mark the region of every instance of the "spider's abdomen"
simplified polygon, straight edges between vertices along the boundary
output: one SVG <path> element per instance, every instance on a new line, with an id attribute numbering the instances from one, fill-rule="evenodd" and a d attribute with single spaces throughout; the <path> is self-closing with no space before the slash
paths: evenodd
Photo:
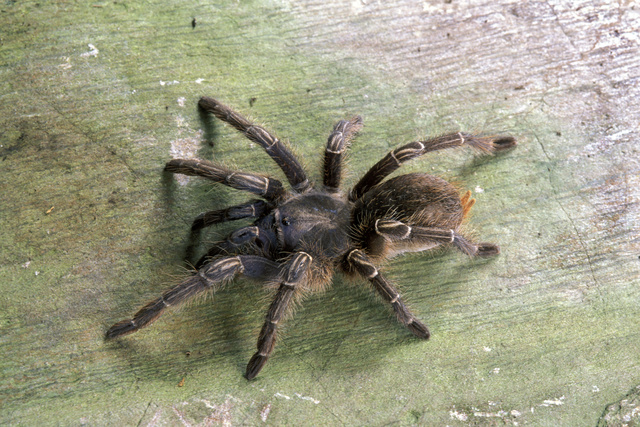
<path id="1" fill-rule="evenodd" d="M 375 230 L 376 220 L 396 220 L 411 226 L 433 227 L 457 230 L 462 222 L 464 210 L 457 190 L 453 185 L 442 179 L 434 176 L 422 173 L 412 173 L 393 178 L 381 184 L 364 194 L 356 203 L 352 211 L 352 234 L 372 255 L 379 251 L 375 249 L 377 237 Z"/>

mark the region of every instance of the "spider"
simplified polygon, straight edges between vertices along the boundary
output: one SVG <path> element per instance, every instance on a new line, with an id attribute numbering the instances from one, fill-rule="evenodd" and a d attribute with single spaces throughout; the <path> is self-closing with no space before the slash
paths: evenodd
<path id="1" fill-rule="evenodd" d="M 245 376 L 249 380 L 254 379 L 264 366 L 274 349 L 278 327 L 291 311 L 293 305 L 309 293 L 323 290 L 330 285 L 335 270 L 367 280 L 375 291 L 394 311 L 398 321 L 418 338 L 429 339 L 429 329 L 407 307 L 398 291 L 376 266 L 385 260 L 404 252 L 423 251 L 450 244 L 469 256 L 490 256 L 499 254 L 499 247 L 491 243 L 474 243 L 460 233 L 461 223 L 475 202 L 469 190 L 461 197 L 454 186 L 441 178 L 423 173 L 411 173 L 384 180 L 405 162 L 429 152 L 467 145 L 486 153 L 502 151 L 517 145 L 513 137 L 479 137 L 459 132 L 406 144 L 391 151 L 379 161 L 345 194 L 340 188 L 344 158 L 351 139 L 362 128 L 362 119 L 358 117 L 337 122 L 329 136 L 324 154 L 322 186 L 313 186 L 300 162 L 278 138 L 213 98 L 201 97 L 199 108 L 226 122 L 263 148 L 280 167 L 291 187 L 288 191 L 279 180 L 261 174 L 232 170 L 220 164 L 198 159 L 173 159 L 166 164 L 165 171 L 202 177 L 260 197 L 246 203 L 202 214 L 195 219 L 192 229 L 197 230 L 214 224 L 250 218 L 254 224 L 238 229 L 214 245 L 196 265 L 197 270 L 192 275 L 140 309 L 133 317 L 114 324 L 105 335 L 109 339 L 134 332 L 152 323 L 169 307 L 177 305 L 207 291 L 215 291 L 239 275 L 265 283 L 273 289 L 273 296 L 257 341 L 257 350 L 248 363 Z"/>

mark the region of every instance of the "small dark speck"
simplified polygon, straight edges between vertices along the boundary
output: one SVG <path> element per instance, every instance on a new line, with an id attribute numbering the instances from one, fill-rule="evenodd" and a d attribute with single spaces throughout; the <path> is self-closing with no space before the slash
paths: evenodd
<path id="1" fill-rule="evenodd" d="M 451 4 L 452 2 L 452 0 L 444 0 L 444 3 L 447 4 Z"/>
<path id="2" fill-rule="evenodd" d="M 421 48 L 419 46 L 417 49 L 417 52 L 421 52 Z"/>
<path id="3" fill-rule="evenodd" d="M 194 17 L 191 22 L 192 28 L 195 28 L 197 24 L 196 18 Z"/>
<path id="4" fill-rule="evenodd" d="M 558 137 L 562 136 L 562 135 L 561 131 L 555 131 L 556 136 L 560 136 Z"/>
<path id="5" fill-rule="evenodd" d="M 169 107 L 170 106 L 165 106 L 165 110 L 168 111 Z"/>
<path id="6" fill-rule="evenodd" d="M 516 90 L 524 90 L 524 85 L 520 85 L 518 86 L 517 86 L 513 89 Z"/>
<path id="7" fill-rule="evenodd" d="M 187 356 L 187 357 L 191 355 L 191 351 L 186 351 L 185 356 Z"/>
<path id="8" fill-rule="evenodd" d="M 250 107 L 253 107 L 254 103 L 258 100 L 257 99 L 256 97 L 253 97 L 249 99 L 249 103 Z"/>

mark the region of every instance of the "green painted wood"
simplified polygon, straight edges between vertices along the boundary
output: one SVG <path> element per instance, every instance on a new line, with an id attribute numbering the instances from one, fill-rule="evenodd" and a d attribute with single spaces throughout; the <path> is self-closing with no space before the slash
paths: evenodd
<path id="1" fill-rule="evenodd" d="M 484 2 L 273 2 L 115 2 L 86 3 L 6 2 L 0 7 L 0 166 L 0 328 L 0 420 L 1 424 L 97 425 L 260 424 L 281 425 L 457 425 L 478 424 L 595 425 L 612 403 L 621 401 L 640 384 L 639 148 L 635 136 L 639 123 L 639 16 L 630 4 Z M 104 343 L 106 329 L 186 274 L 190 221 L 200 212 L 245 200 L 245 196 L 195 180 L 178 181 L 161 173 L 164 162 L 176 155 L 198 155 L 248 170 L 278 172 L 262 151 L 224 126 L 201 117 L 195 105 L 200 95 L 216 96 L 289 140 L 317 181 L 324 140 L 337 120 L 360 113 L 366 126 L 351 148 L 349 184 L 393 146 L 425 136 L 458 130 L 515 135 L 521 143 L 513 152 L 485 159 L 465 150 L 433 154 L 407 165 L 402 171 L 429 171 L 453 180 L 478 200 L 469 227 L 478 238 L 499 243 L 504 253 L 494 260 L 472 260 L 452 251 L 404 256 L 383 267 L 433 333 L 430 342 L 418 342 L 399 326 L 366 287 L 337 278 L 332 289 L 308 300 L 286 327 L 275 354 L 257 380 L 249 383 L 241 376 L 255 343 L 269 295 L 251 283 L 230 284 L 223 292 L 163 317 L 152 327 L 118 342 Z M 231 229 L 227 226 L 206 232 L 200 240 L 209 242 Z"/>

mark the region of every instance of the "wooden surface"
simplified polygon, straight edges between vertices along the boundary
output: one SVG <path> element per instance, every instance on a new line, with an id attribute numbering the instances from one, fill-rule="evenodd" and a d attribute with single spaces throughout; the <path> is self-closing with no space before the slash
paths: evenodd
<path id="1" fill-rule="evenodd" d="M 639 9 L 631 3 L 473 1 L 328 2 L 324 1 L 184 2 L 4 2 L 0 8 L 0 220 L 0 424 L 108 425 L 467 425 L 471 424 L 590 425 L 623 422 L 625 414 L 638 422 L 637 387 L 640 383 L 640 215 L 640 150 L 638 142 L 640 91 Z M 318 180 L 320 152 L 335 121 L 361 114 L 366 126 L 351 148 L 349 184 L 393 146 L 426 136 L 457 130 L 515 135 L 521 144 L 512 152 L 486 159 L 463 150 L 431 155 L 409 164 L 402 171 L 431 171 L 473 191 L 477 202 L 471 224 L 477 237 L 501 244 L 503 255 L 488 261 L 469 259 L 454 251 L 401 257 L 384 267 L 431 330 L 432 340 L 420 343 L 403 330 L 366 288 L 337 279 L 327 294 L 311 297 L 289 322 L 273 358 L 254 383 L 241 377 L 255 344 L 266 303 L 266 294 L 252 283 L 235 283 L 214 297 L 163 317 L 151 328 L 117 342 L 104 343 L 104 330 L 184 275 L 190 244 L 189 225 L 198 213 L 245 200 L 246 196 L 196 180 L 178 181 L 162 173 L 163 164 L 171 157 L 197 155 L 249 170 L 277 172 L 266 154 L 219 123 L 207 124 L 195 105 L 200 95 L 217 96 L 290 141 Z M 213 240 L 232 228 L 225 226 L 206 233 L 201 240 Z"/>

